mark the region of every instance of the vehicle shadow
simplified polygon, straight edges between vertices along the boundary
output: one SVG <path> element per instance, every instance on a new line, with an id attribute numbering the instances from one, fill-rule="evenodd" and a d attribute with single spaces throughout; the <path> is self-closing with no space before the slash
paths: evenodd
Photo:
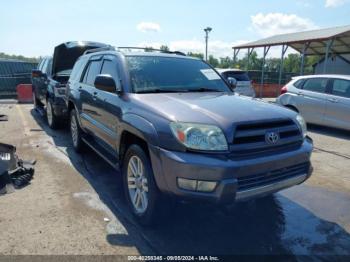
<path id="1" fill-rule="evenodd" d="M 319 134 L 324 135 L 331 136 L 342 139 L 350 140 L 350 132 L 346 130 L 339 129 L 323 126 L 312 124 L 308 124 L 307 126 L 309 131 Z"/>
<path id="2" fill-rule="evenodd" d="M 103 203 L 109 208 L 120 223 L 111 227 L 123 227 L 128 232 L 116 232 L 115 228 L 107 228 L 106 241 L 111 245 L 136 247 L 142 255 L 219 255 L 248 254 L 252 255 L 271 254 L 293 255 L 295 248 L 303 244 L 307 248 L 314 247 L 313 239 L 306 239 L 302 237 L 304 233 L 302 226 L 299 233 L 298 224 L 305 221 L 297 221 L 298 217 L 314 218 L 312 223 L 318 223 L 327 228 L 331 227 L 335 229 L 343 244 L 350 251 L 350 235 L 338 225 L 319 218 L 307 209 L 280 195 L 239 204 L 234 207 L 224 209 L 216 206 L 196 203 L 176 202 L 165 209 L 167 214 L 155 227 L 142 227 L 135 222 L 128 209 L 122 191 L 119 174 L 100 158 L 91 150 L 87 150 L 81 155 L 76 154 L 72 148 L 68 130 L 64 129 L 53 131 L 48 128 L 42 117 L 33 110 L 32 115 L 43 130 L 49 135 L 53 137 L 54 142 L 57 147 L 66 147 L 67 154 L 73 166 L 89 183 L 94 189 Z M 325 246 L 315 252 L 332 251 L 337 242 L 333 238 L 326 241 Z M 285 229 L 290 223 L 298 225 L 292 231 L 292 239 L 285 234 Z M 294 212 L 300 216 L 293 217 Z M 327 239 L 326 231 L 324 238 Z M 311 248 L 309 252 L 313 252 Z"/>

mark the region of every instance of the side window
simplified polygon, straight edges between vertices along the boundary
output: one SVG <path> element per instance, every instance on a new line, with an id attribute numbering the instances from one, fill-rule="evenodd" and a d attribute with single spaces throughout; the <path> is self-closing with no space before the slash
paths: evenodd
<path id="1" fill-rule="evenodd" d="M 45 61 L 45 59 L 42 59 L 39 64 L 38 66 L 38 70 L 42 70 L 43 65 Z"/>
<path id="2" fill-rule="evenodd" d="M 306 80 L 303 86 L 303 89 L 306 90 L 315 92 L 324 93 L 326 89 L 327 83 L 327 78 L 312 78 Z"/>
<path id="3" fill-rule="evenodd" d="M 335 95 L 350 98 L 350 81 L 348 80 L 336 79 L 333 81 L 333 85 L 332 94 Z"/>
<path id="4" fill-rule="evenodd" d="M 50 76 L 51 75 L 52 67 L 52 58 L 51 58 L 47 60 L 49 61 L 48 62 L 46 70 L 47 75 Z"/>
<path id="5" fill-rule="evenodd" d="M 85 64 L 86 59 L 78 59 L 75 64 L 72 70 L 72 72 L 70 76 L 70 79 L 73 80 L 80 80 L 80 77 L 83 70 L 81 69 L 83 69 L 83 65 Z"/>
<path id="6" fill-rule="evenodd" d="M 114 61 L 108 60 L 104 60 L 101 71 L 101 74 L 107 74 L 112 76 L 116 83 L 117 85 L 119 81 L 118 70 L 117 63 Z"/>
<path id="7" fill-rule="evenodd" d="M 86 84 L 93 86 L 94 84 L 95 79 L 98 74 L 100 74 L 101 65 L 101 61 L 90 61 L 88 67 L 88 68 L 85 73 L 84 80 L 83 82 Z"/>
<path id="8" fill-rule="evenodd" d="M 44 73 L 46 73 L 48 64 L 48 59 L 45 59 L 45 60 L 42 66 L 41 71 Z"/>

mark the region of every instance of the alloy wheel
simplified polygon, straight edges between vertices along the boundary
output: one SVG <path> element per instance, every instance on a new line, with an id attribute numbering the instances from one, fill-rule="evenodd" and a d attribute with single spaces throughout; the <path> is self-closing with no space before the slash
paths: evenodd
<path id="1" fill-rule="evenodd" d="M 144 213 L 147 209 L 148 205 L 148 183 L 147 178 L 145 174 L 145 169 L 141 159 L 134 155 L 129 159 L 128 166 L 127 174 L 128 188 L 130 198 L 134 208 L 136 212 L 140 214 Z"/>

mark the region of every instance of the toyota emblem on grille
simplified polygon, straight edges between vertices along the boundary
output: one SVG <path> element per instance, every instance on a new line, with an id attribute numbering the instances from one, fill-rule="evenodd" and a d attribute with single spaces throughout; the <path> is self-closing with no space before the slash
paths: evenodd
<path id="1" fill-rule="evenodd" d="M 274 131 L 270 131 L 265 134 L 265 141 L 269 144 L 275 144 L 279 141 L 280 137 L 279 138 L 279 133 Z"/>

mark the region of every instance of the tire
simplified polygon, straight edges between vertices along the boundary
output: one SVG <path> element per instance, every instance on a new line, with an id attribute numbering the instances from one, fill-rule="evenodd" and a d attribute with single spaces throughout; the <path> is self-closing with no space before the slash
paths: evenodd
<path id="1" fill-rule="evenodd" d="M 79 124 L 79 123 L 75 109 L 72 109 L 70 112 L 70 131 L 73 147 L 75 151 L 79 153 L 82 152 L 84 146 L 84 142 L 82 140 L 83 131 L 82 130 Z"/>
<path id="2" fill-rule="evenodd" d="M 46 108 L 46 112 L 47 122 L 50 128 L 53 129 L 57 129 L 59 125 L 59 118 L 55 115 L 54 110 L 52 104 L 52 103 L 49 98 L 47 101 Z"/>
<path id="3" fill-rule="evenodd" d="M 136 219 L 141 225 L 148 226 L 155 224 L 155 217 L 159 218 L 160 210 L 161 194 L 157 187 L 155 182 L 150 160 L 144 151 L 139 145 L 133 144 L 128 149 L 125 155 L 122 167 L 123 186 L 126 199 L 129 208 Z M 140 162 L 143 168 L 139 168 Z M 133 164 L 135 168 L 132 168 Z"/>

